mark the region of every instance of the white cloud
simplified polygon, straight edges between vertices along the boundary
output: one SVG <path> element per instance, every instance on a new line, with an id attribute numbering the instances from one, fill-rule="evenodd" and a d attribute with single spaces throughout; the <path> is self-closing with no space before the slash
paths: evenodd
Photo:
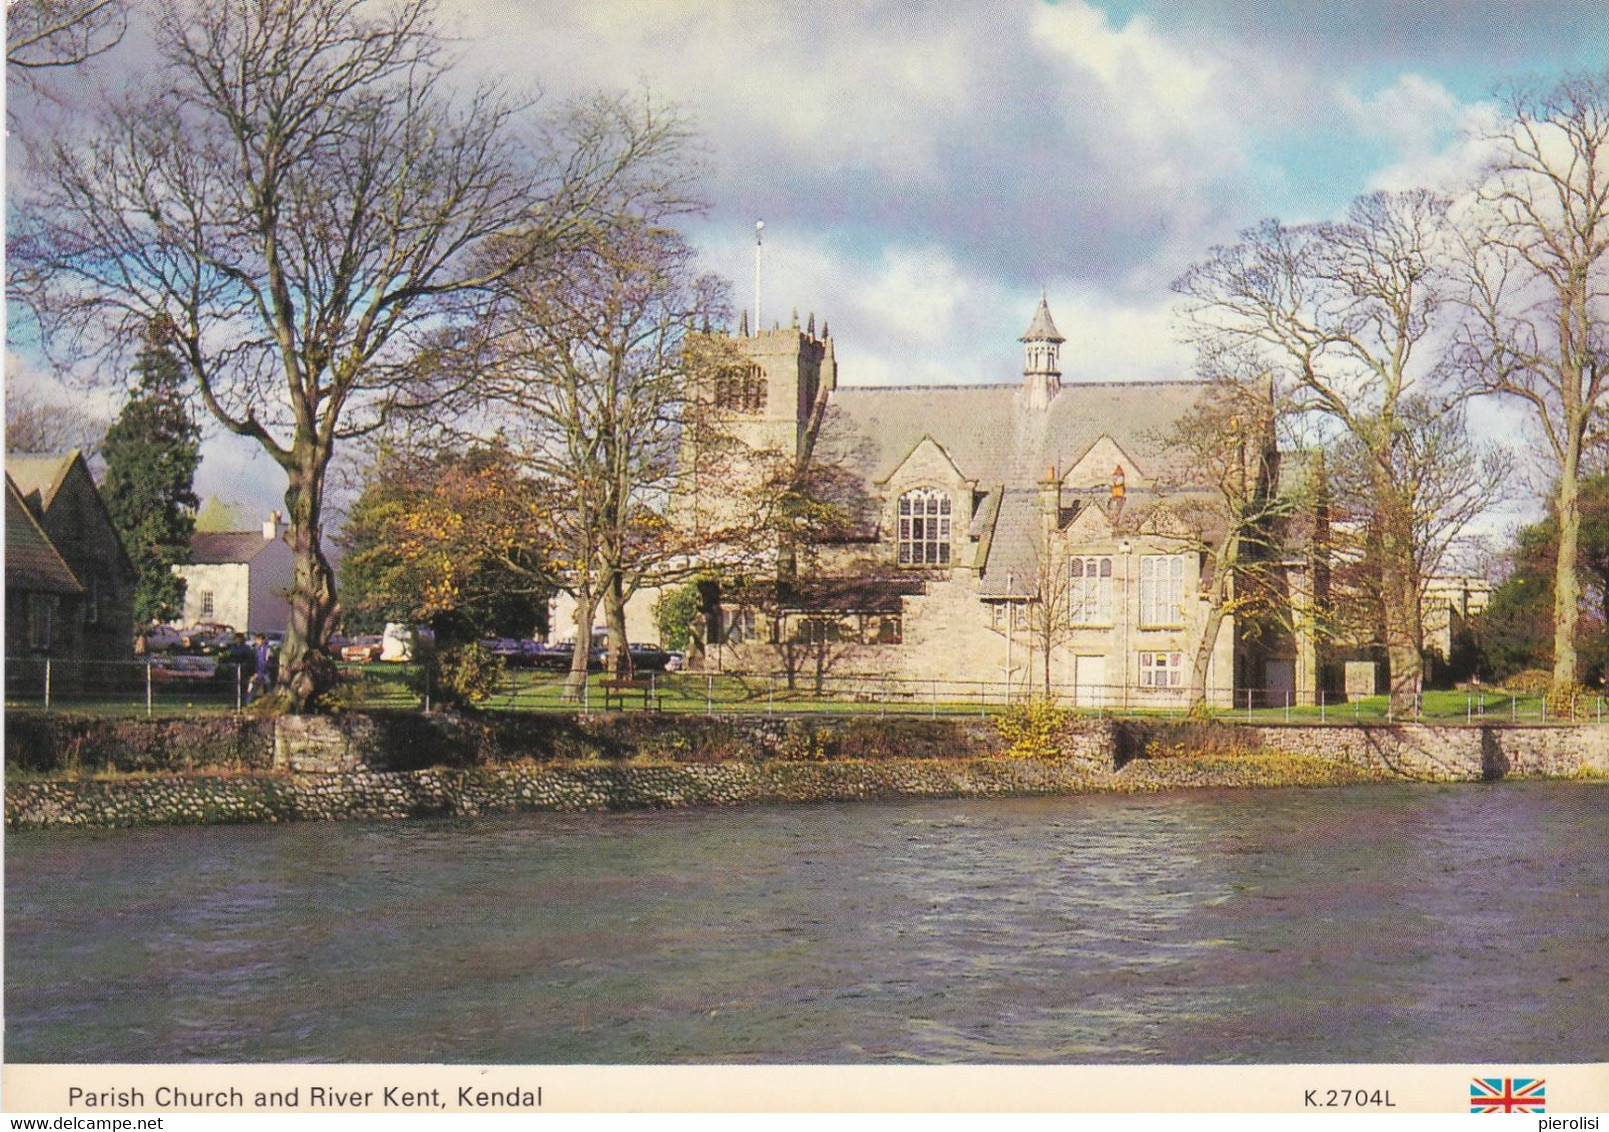
<path id="1" fill-rule="evenodd" d="M 1204 114 L 1212 116 L 1222 70 L 1219 61 L 1165 40 L 1143 16 L 1134 16 L 1120 29 L 1112 27 L 1105 12 L 1092 4 L 1076 2 L 1035 8 L 1029 21 L 1033 37 L 1074 67 L 1096 78 L 1131 133 L 1165 135 L 1198 130 Z"/>
<path id="2" fill-rule="evenodd" d="M 1367 99 L 1344 89 L 1339 102 L 1359 135 L 1384 140 L 1394 148 L 1394 160 L 1372 174 L 1369 189 L 1400 190 L 1415 187 L 1427 187 L 1455 195 L 1471 185 L 1496 154 L 1492 143 L 1486 140 L 1498 123 L 1498 108 L 1490 102 L 1462 103 L 1440 84 L 1408 72 Z"/>
<path id="3" fill-rule="evenodd" d="M 1022 356 L 1018 338 L 1032 317 L 1039 291 L 1009 284 L 986 272 L 969 269 L 941 246 L 889 244 L 865 256 L 817 233 L 768 228 L 762 301 L 763 325 L 788 325 L 796 309 L 802 325 L 812 315 L 831 325 L 841 382 L 848 385 L 987 383 L 1020 381 Z M 1047 300 L 1059 328 L 1068 340 L 1061 351 L 1064 381 L 1173 380 L 1192 375 L 1191 353 L 1175 341 L 1171 323 L 1171 295 L 1164 292 L 1150 301 L 1132 301 L 1087 287 L 1075 278 L 1057 276 L 1046 281 Z M 742 263 L 752 272 L 753 243 L 715 236 L 714 266 Z M 742 283 L 737 303 L 752 310 L 752 275 Z"/>

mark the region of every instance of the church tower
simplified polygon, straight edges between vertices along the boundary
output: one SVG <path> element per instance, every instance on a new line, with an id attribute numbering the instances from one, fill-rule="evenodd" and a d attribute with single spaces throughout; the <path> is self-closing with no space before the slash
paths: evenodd
<path id="1" fill-rule="evenodd" d="M 791 327 L 762 330 L 728 339 L 735 355 L 746 363 L 743 376 L 744 388 L 737 397 L 724 387 L 716 387 L 714 400 L 718 408 L 728 411 L 727 426 L 732 434 L 752 448 L 776 450 L 797 458 L 804 456 L 809 442 L 808 428 L 819 397 L 836 387 L 837 367 L 832 339 L 825 323 L 818 337 L 813 313 L 806 329 L 801 330 L 796 316 Z"/>
<path id="2" fill-rule="evenodd" d="M 833 341 L 825 321 L 818 337 L 814 314 L 802 330 L 795 316 L 792 325 L 751 332 L 745 311 L 736 334 L 705 333 L 689 337 L 691 381 L 696 384 L 696 400 L 707 408 L 719 439 L 709 447 L 700 449 L 702 429 L 685 430 L 681 460 L 684 469 L 671 508 L 697 531 L 740 525 L 748 490 L 758 486 L 780 458 L 792 464 L 807 458 L 827 395 L 837 386 L 837 365 Z"/>
<path id="3" fill-rule="evenodd" d="M 1025 386 L 1030 406 L 1039 409 L 1047 407 L 1060 388 L 1059 347 L 1066 339 L 1057 331 L 1042 291 L 1040 303 L 1026 332 L 1018 339 L 1025 345 L 1024 366 Z"/>

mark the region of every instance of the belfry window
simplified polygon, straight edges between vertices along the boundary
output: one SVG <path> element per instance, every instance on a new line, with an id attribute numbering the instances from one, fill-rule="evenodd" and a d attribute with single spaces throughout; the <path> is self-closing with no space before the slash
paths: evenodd
<path id="1" fill-rule="evenodd" d="M 951 528 L 951 501 L 948 495 L 934 488 L 917 488 L 900 496 L 898 507 L 898 560 L 901 565 L 947 565 L 950 560 Z"/>
<path id="2" fill-rule="evenodd" d="M 762 368 L 755 364 L 742 373 L 726 373 L 716 378 L 715 385 L 715 400 L 718 408 L 741 412 L 757 413 L 764 409 L 767 402 L 768 384 Z"/>

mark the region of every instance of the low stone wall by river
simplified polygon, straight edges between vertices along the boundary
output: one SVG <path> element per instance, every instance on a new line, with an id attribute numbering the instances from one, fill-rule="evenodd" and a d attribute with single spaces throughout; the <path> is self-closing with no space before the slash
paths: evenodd
<path id="1" fill-rule="evenodd" d="M 1010 758 L 995 727 L 979 720 L 820 721 L 654 717 L 501 721 L 415 717 L 204 723 L 201 739 L 171 721 L 149 730 L 153 744 L 140 750 L 120 749 L 114 740 L 145 732 L 86 730 L 59 718 L 48 733 L 73 755 L 70 765 L 54 765 L 37 729 L 15 759 L 8 732 L 8 763 L 34 771 L 7 781 L 5 819 L 9 828 L 396 818 L 538 810 L 571 811 L 884 799 L 1341 784 L 1371 781 L 1479 781 L 1509 777 L 1609 777 L 1609 729 L 1595 727 L 1257 726 L 1081 719 L 1064 728 L 1054 758 Z"/>
<path id="2" fill-rule="evenodd" d="M 103 827 L 144 825 L 466 816 L 519 811 L 585 811 L 947 797 L 1023 796 L 1112 791 L 1139 792 L 1210 786 L 1332 785 L 1388 779 L 1393 776 L 1313 759 L 1251 758 L 1174 759 L 1135 763 L 1121 771 L 1098 771 L 1070 761 L 1012 760 L 854 760 L 826 763 L 555 766 L 537 764 L 395 772 L 369 771 L 324 774 L 155 776 L 108 780 L 54 780 L 8 785 L 5 818 L 11 829 L 71 825 Z"/>

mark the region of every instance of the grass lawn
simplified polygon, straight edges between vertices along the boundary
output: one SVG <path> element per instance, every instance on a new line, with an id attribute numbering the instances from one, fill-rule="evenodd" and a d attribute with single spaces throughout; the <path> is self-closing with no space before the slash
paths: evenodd
<path id="1" fill-rule="evenodd" d="M 601 711 L 605 708 L 641 711 L 647 702 L 668 713 L 850 714 L 973 717 L 996 715 L 1005 708 L 1003 689 L 997 685 L 889 680 L 829 678 L 819 686 L 808 676 L 799 676 L 791 690 L 783 676 L 686 673 L 645 673 L 633 688 L 610 691 L 602 674 L 591 674 L 583 704 L 563 699 L 565 672 L 511 669 L 485 708 L 500 711 Z M 1433 691 L 1423 694 L 1421 712 L 1416 716 L 1390 715 L 1388 697 L 1377 696 L 1346 703 L 1284 707 L 1219 708 L 1215 717 L 1228 722 L 1293 723 L 1399 722 L 1416 718 L 1428 722 L 1568 722 L 1545 713 L 1542 696 L 1493 692 Z M 425 706 L 420 671 L 412 666 L 375 663 L 341 666 L 346 690 L 343 698 L 348 709 L 411 710 Z M 237 710 L 234 685 L 209 684 L 193 687 L 154 687 L 149 712 L 154 715 L 223 714 Z M 51 707 L 57 710 L 111 716 L 145 715 L 148 706 L 142 689 L 121 694 L 55 695 Z M 1088 713 L 1150 718 L 1178 718 L 1182 709 L 1135 707 L 1126 711 L 1115 708 L 1091 709 Z M 1576 704 L 1576 721 L 1602 722 L 1609 700 L 1589 695 Z M 7 697 L 7 710 L 37 710 L 43 706 L 41 697 Z"/>

